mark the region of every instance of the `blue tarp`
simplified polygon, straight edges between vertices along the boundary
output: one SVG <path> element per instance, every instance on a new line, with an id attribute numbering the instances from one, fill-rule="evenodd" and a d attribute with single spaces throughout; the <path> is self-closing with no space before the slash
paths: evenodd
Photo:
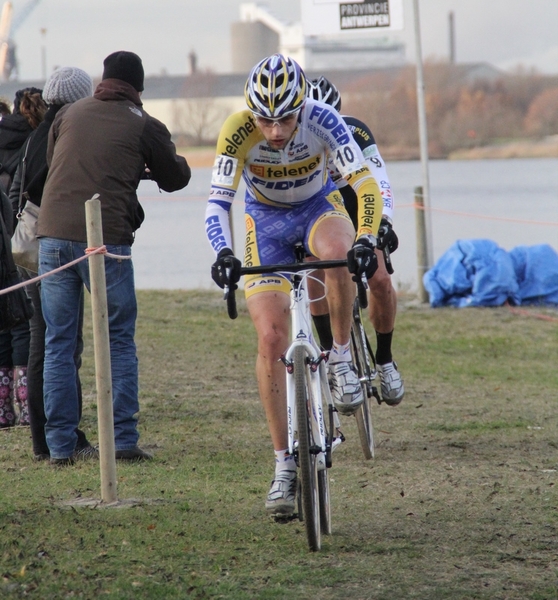
<path id="1" fill-rule="evenodd" d="M 550 245 L 518 246 L 508 253 L 491 240 L 476 239 L 478 240 L 458 240 L 442 255 L 434 267 L 424 275 L 423 281 L 433 307 L 448 306 L 464 307 L 471 306 L 500 306 L 507 301 L 512 305 L 541 304 L 558 304 L 558 254 Z"/>

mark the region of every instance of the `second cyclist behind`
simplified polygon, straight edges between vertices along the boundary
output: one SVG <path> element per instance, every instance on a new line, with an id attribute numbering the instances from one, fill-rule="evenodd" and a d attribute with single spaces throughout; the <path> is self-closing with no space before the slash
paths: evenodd
<path id="1" fill-rule="evenodd" d="M 392 406 L 398 405 L 404 397 L 404 384 L 397 366 L 392 356 L 392 339 L 395 323 L 397 304 L 397 297 L 387 270 L 383 252 L 377 247 L 378 269 L 369 283 L 369 316 L 376 333 L 377 346 L 375 356 L 381 384 L 381 392 L 383 401 Z M 381 156 L 372 133 L 366 124 L 354 117 L 343 115 L 344 120 L 362 151 L 368 165 L 380 187 L 383 203 L 379 240 L 390 252 L 394 252 L 398 246 L 398 238 L 393 229 L 393 194 L 384 161 Z M 341 111 L 341 96 L 336 86 L 323 76 L 318 79 L 307 81 L 307 93 L 309 97 L 326 103 L 334 107 L 337 111 Z M 329 160 L 330 175 L 342 194 L 344 203 L 354 225 L 358 228 L 358 199 L 353 189 L 346 181 L 333 162 Z M 329 349 L 331 342 L 331 330 L 327 304 L 316 302 L 311 305 L 317 331 L 323 348 Z"/>

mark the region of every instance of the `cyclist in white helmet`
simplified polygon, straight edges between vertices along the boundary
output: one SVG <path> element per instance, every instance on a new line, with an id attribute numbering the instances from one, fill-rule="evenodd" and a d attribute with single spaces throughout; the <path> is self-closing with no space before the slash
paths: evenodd
<path id="1" fill-rule="evenodd" d="M 381 193 L 361 151 L 338 112 L 329 105 L 307 98 L 305 77 L 299 65 L 289 58 L 276 54 L 261 61 L 252 69 L 244 88 L 248 109 L 232 115 L 225 121 L 219 136 L 205 221 L 207 236 L 217 256 L 212 268 L 212 277 L 221 288 L 228 283 L 234 286 L 239 278 L 240 260 L 234 258 L 229 220 L 229 212 L 241 178 L 246 182 L 245 210 L 246 234 L 244 261 L 246 266 L 295 262 L 294 244 L 301 241 L 309 254 L 325 260 L 347 258 L 354 279 L 363 275 L 370 279 L 378 266 L 374 248 L 381 218 Z M 261 400 L 264 407 L 275 452 L 276 470 L 266 502 L 266 510 L 273 515 L 292 515 L 295 506 L 296 466 L 287 449 L 286 383 L 284 365 L 278 360 L 289 344 L 289 284 L 281 277 L 266 275 L 245 278 L 247 306 L 258 336 L 257 376 Z M 364 400 L 352 360 L 350 346 L 350 332 L 355 286 L 347 268 L 328 269 L 326 276 L 333 340 L 329 361 L 335 406 L 341 414 L 352 414 Z M 359 221 L 356 233 L 339 192 L 328 173 L 328 156 L 332 159 L 342 176 L 355 191 L 359 205 Z M 228 279 L 224 264 L 231 256 L 234 264 L 233 273 Z M 361 263 L 355 260 L 357 250 L 365 255 Z"/>
<path id="2" fill-rule="evenodd" d="M 382 399 L 390 406 L 398 405 L 404 397 L 404 384 L 393 357 L 391 348 L 397 308 L 397 297 L 391 281 L 391 277 L 386 268 L 383 252 L 377 247 L 378 270 L 369 282 L 370 295 L 369 308 L 369 316 L 376 332 L 377 346 L 375 355 L 380 377 Z M 371 171 L 380 187 L 383 201 L 383 209 L 379 239 L 380 245 L 386 245 L 390 253 L 398 248 L 398 238 L 393 229 L 393 196 L 384 161 L 381 156 L 372 133 L 366 124 L 356 118 L 343 115 L 344 120 L 362 151 Z M 323 76 L 317 79 L 307 81 L 307 93 L 309 97 L 326 103 L 341 111 L 341 95 L 334 84 Z M 357 197 L 330 160 L 330 174 L 342 194 L 346 208 L 355 226 L 358 226 Z M 327 303 L 313 302 L 311 307 L 322 347 L 327 349 L 331 343 L 331 330 Z"/>

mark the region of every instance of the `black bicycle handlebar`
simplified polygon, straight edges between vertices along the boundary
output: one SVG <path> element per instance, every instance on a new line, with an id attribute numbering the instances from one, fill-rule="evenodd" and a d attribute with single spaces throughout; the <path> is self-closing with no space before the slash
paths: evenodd
<path id="1" fill-rule="evenodd" d="M 242 267 L 240 271 L 241 276 L 248 275 L 269 274 L 277 272 L 294 273 L 307 270 L 326 269 L 342 267 L 347 267 L 347 259 L 339 259 L 337 260 L 321 260 L 310 262 L 303 262 Z M 224 285 L 224 298 L 227 302 L 227 311 L 230 319 L 236 319 L 238 315 L 236 303 L 235 291 L 237 286 L 235 282 L 234 286 Z M 365 274 L 363 274 L 361 280 L 357 282 L 357 294 L 361 308 L 365 309 L 368 304 L 367 292 L 368 288 L 368 284 Z M 385 245 L 382 249 L 387 269 L 390 274 L 394 273 L 388 248 Z M 228 265 L 225 257 L 225 266 L 228 280 L 232 272 L 232 261 Z"/>
<path id="2" fill-rule="evenodd" d="M 336 260 L 321 260 L 309 262 L 294 263 L 284 264 L 266 265 L 243 267 L 241 269 L 241 275 L 245 275 L 268 274 L 276 272 L 294 273 L 306 270 L 327 269 L 347 266 L 347 259 L 338 259 Z"/>
<path id="3" fill-rule="evenodd" d="M 247 275 L 268 274 L 276 272 L 291 273 L 295 273 L 307 270 L 326 269 L 343 267 L 347 266 L 347 259 L 338 259 L 340 260 L 318 261 L 298 263 L 266 265 L 242 267 L 240 271 L 241 276 Z M 238 315 L 235 294 L 236 286 L 225 285 L 224 290 L 224 298 L 227 302 L 227 310 L 228 314 L 231 319 L 236 319 Z M 366 297 L 367 282 L 365 289 L 363 281 L 356 284 L 359 291 L 359 300 L 362 296 Z M 227 278 L 230 278 L 232 267 L 227 265 L 226 270 Z"/>

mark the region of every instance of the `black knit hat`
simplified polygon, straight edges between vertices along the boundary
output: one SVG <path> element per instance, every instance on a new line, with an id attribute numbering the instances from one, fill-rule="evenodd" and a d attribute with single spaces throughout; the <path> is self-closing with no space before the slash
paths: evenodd
<path id="1" fill-rule="evenodd" d="M 119 79 L 128 83 L 134 87 L 139 92 L 144 91 L 144 70 L 140 57 L 134 53 L 125 51 L 119 51 L 109 55 L 104 61 L 104 69 L 102 77 L 103 80 L 110 78 Z"/>

